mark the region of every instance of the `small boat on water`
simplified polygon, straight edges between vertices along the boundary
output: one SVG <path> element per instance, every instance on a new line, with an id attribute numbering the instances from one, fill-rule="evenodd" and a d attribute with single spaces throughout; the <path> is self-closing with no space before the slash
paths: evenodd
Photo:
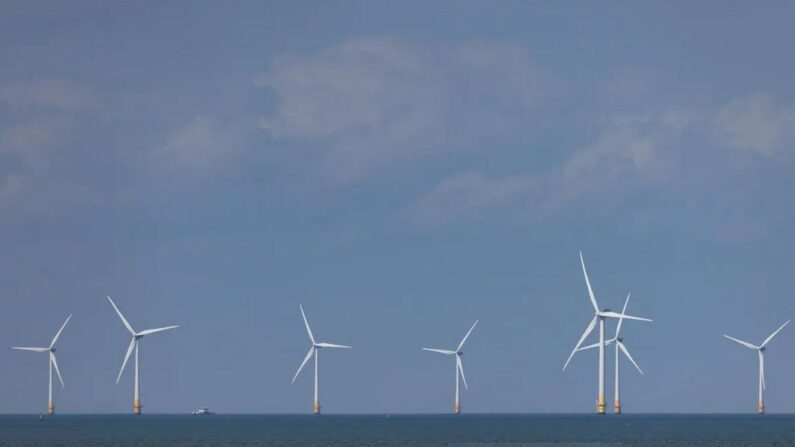
<path id="1" fill-rule="evenodd" d="M 197 410 L 193 411 L 192 415 L 211 415 L 216 414 L 212 412 L 206 407 L 204 407 Z"/>

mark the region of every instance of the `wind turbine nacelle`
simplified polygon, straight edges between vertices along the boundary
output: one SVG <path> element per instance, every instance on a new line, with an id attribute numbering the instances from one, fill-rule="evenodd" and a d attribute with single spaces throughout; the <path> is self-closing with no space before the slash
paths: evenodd
<path id="1" fill-rule="evenodd" d="M 760 350 L 761 352 L 765 352 L 767 348 L 765 347 L 761 347 Z"/>
<path id="2" fill-rule="evenodd" d="M 623 342 L 623 338 L 618 338 L 617 341 L 619 342 Z"/>
<path id="3" fill-rule="evenodd" d="M 605 312 L 611 312 L 612 310 L 608 308 L 606 308 L 602 311 Z"/>

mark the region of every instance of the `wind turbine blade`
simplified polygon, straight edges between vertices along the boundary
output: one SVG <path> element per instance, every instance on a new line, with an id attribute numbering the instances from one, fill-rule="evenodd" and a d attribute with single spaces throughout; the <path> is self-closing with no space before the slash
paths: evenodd
<path id="1" fill-rule="evenodd" d="M 630 298 L 631 292 L 627 295 L 624 306 L 621 313 L 621 317 L 619 319 L 616 330 L 615 336 L 616 340 L 619 336 L 623 321 L 625 317 L 626 309 Z"/>
<path id="2" fill-rule="evenodd" d="M 639 321 L 652 322 L 653 320 L 645 318 L 628 315 L 611 311 L 605 312 L 599 312 L 598 315 L 604 317 L 609 318 L 634 320 Z"/>
<path id="3" fill-rule="evenodd" d="M 597 343 L 582 347 L 578 348 L 577 351 L 583 351 L 591 349 L 598 348 L 599 347 L 599 343 L 597 341 Z M 608 346 L 612 344 L 617 339 L 610 339 L 605 341 L 605 346 Z"/>
<path id="4" fill-rule="evenodd" d="M 315 344 L 315 340 L 313 336 L 313 334 L 311 330 L 303 309 L 301 305 L 299 303 L 299 306 L 309 337 L 313 345 Z"/>
<path id="5" fill-rule="evenodd" d="M 759 347 L 747 342 L 738 339 L 724 334 L 724 337 L 731 340 L 736 342 L 748 348 L 757 350 L 760 348 Z"/>
<path id="6" fill-rule="evenodd" d="M 569 356 L 562 369 L 564 371 L 574 355 L 577 351 L 580 346 L 583 342 L 590 334 L 596 326 L 597 318 L 598 317 L 594 317 L 586 328 L 581 337 Z"/>
<path id="7" fill-rule="evenodd" d="M 766 346 L 783 328 L 791 321 L 789 320 L 782 325 L 766 339 L 765 340 L 760 346 L 760 348 Z"/>
<path id="8" fill-rule="evenodd" d="M 599 312 L 599 310 L 597 302 L 590 283 L 589 279 L 584 262 L 584 260 L 581 252 L 579 253 L 583 272 L 587 287 L 590 299 L 594 308 L 595 312 Z"/>
<path id="9" fill-rule="evenodd" d="M 48 352 L 50 348 L 36 347 L 12 347 L 12 349 L 16 350 L 20 350 L 36 352 Z"/>
<path id="10" fill-rule="evenodd" d="M 109 295 L 107 297 L 113 307 L 125 326 L 131 333 L 131 334 L 135 335 L 135 331 L 129 323 L 125 318 L 113 301 Z"/>
<path id="11" fill-rule="evenodd" d="M 315 350 L 315 346 L 312 346 L 301 364 L 298 369 L 293 378 L 291 383 L 294 383 L 296 379 L 307 362 L 308 362 Z"/>
<path id="12" fill-rule="evenodd" d="M 62 385 L 62 388 L 65 388 L 65 385 L 60 373 L 58 365 L 55 354 L 51 352 L 50 353 L 50 359 L 60 381 Z"/>
<path id="13" fill-rule="evenodd" d="M 587 346 L 581 347 L 577 349 L 578 353 L 580 351 L 590 350 L 591 349 L 598 348 L 600 344 L 599 343 L 595 343 Z M 606 343 L 607 345 L 607 342 Z"/>
<path id="14" fill-rule="evenodd" d="M 463 369 L 462 362 L 460 355 L 456 355 L 456 358 L 457 368 L 461 375 L 464 384 L 466 389 L 468 390 L 468 386 L 466 380 Z"/>
<path id="15" fill-rule="evenodd" d="M 645 375 L 641 369 L 632 357 L 629 352 L 625 346 L 622 342 L 617 342 L 619 347 L 626 356 L 636 368 L 640 373 L 641 375 Z"/>
<path id="16" fill-rule="evenodd" d="M 73 316 L 70 314 L 65 321 L 61 327 L 52 340 L 50 345 L 49 348 L 51 349 L 55 344 L 64 329 L 71 318 Z"/>
<path id="17" fill-rule="evenodd" d="M 169 330 L 180 327 L 177 325 L 172 325 L 174 326 L 170 326 L 153 329 L 150 329 L 139 332 L 137 335 L 142 336 L 152 334 Z"/>
<path id="18" fill-rule="evenodd" d="M 761 350 L 758 351 L 759 359 L 759 372 L 761 381 L 762 389 L 766 390 L 765 378 L 764 369 L 764 358 L 763 354 Z"/>
<path id="19" fill-rule="evenodd" d="M 439 353 L 447 355 L 451 355 L 456 354 L 456 351 L 428 348 L 421 348 L 422 350 Z"/>
<path id="20" fill-rule="evenodd" d="M 135 345 L 136 339 L 133 335 L 131 342 L 129 346 L 122 365 L 118 375 L 116 383 L 118 384 L 119 381 L 122 375 L 126 365 L 133 351 Z"/>
<path id="21" fill-rule="evenodd" d="M 318 343 L 314 346 L 325 348 L 342 348 L 349 349 L 353 348 L 351 346 L 334 344 L 328 343 Z"/>
<path id="22" fill-rule="evenodd" d="M 460 351 L 468 338 L 472 331 L 478 323 L 479 320 L 476 320 L 459 344 L 456 350 L 456 351 Z"/>

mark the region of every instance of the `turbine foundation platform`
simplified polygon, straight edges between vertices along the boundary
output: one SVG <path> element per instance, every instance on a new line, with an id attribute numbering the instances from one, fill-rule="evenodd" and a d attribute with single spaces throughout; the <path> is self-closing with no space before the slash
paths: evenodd
<path id="1" fill-rule="evenodd" d="M 140 401 L 139 399 L 135 399 L 134 402 L 133 411 L 135 415 L 141 415 L 141 406 Z"/>
<path id="2" fill-rule="evenodd" d="M 319 415 L 320 413 L 320 408 L 319 401 L 314 401 L 313 412 L 315 415 Z"/>
<path id="3" fill-rule="evenodd" d="M 48 415 L 54 415 L 55 411 L 55 407 L 53 403 L 49 401 L 48 406 Z"/>
<path id="4" fill-rule="evenodd" d="M 620 399 L 619 401 L 615 401 L 614 406 L 614 414 L 621 414 L 621 406 Z"/>
<path id="5" fill-rule="evenodd" d="M 460 414 L 461 412 L 461 407 L 458 403 L 454 405 L 454 413 L 456 414 Z"/>
<path id="6" fill-rule="evenodd" d="M 763 401 L 759 401 L 761 402 L 758 402 L 758 414 L 765 414 L 765 406 Z"/>
<path id="7" fill-rule="evenodd" d="M 606 408 L 605 399 L 604 395 L 600 395 L 597 401 L 597 414 L 603 415 L 606 414 Z"/>

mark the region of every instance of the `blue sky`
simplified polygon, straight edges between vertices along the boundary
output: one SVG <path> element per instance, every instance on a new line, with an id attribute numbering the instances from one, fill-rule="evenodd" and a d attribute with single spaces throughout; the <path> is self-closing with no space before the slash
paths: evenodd
<path id="1" fill-rule="evenodd" d="M 630 311 L 656 319 L 652 325 L 626 324 L 625 341 L 647 376 L 638 376 L 624 363 L 623 399 L 626 412 L 753 412 L 756 399 L 755 354 L 721 338 L 723 332 L 758 343 L 795 312 L 792 293 L 795 160 L 794 18 L 793 2 L 597 2 L 365 2 L 105 4 L 101 2 L 7 2 L 0 6 L 0 339 L 8 346 L 46 344 L 68 313 L 75 313 L 60 342 L 59 363 L 68 389 L 56 391 L 56 405 L 61 412 L 129 412 L 132 398 L 131 374 L 114 384 L 129 338 L 104 297 L 110 293 L 137 329 L 180 323 L 180 329 L 142 341 L 142 399 L 147 412 L 185 412 L 203 404 L 224 412 L 311 412 L 311 376 L 289 383 L 308 346 L 297 305 L 303 303 L 318 339 L 355 346 L 353 350 L 327 353 L 321 361 L 321 400 L 327 412 L 448 412 L 453 406 L 453 362 L 419 350 L 421 346 L 452 348 L 476 318 L 481 321 L 468 343 L 464 364 L 470 389 L 462 397 L 465 412 L 591 412 L 596 395 L 596 354 L 579 355 L 565 374 L 559 369 L 592 315 L 577 257 L 582 249 L 601 306 L 619 308 L 631 289 Z M 0 412 L 37 412 L 46 408 L 46 357 L 1 350 Z M 788 327 L 771 344 L 767 359 L 768 410 L 794 412 L 795 334 Z"/>

